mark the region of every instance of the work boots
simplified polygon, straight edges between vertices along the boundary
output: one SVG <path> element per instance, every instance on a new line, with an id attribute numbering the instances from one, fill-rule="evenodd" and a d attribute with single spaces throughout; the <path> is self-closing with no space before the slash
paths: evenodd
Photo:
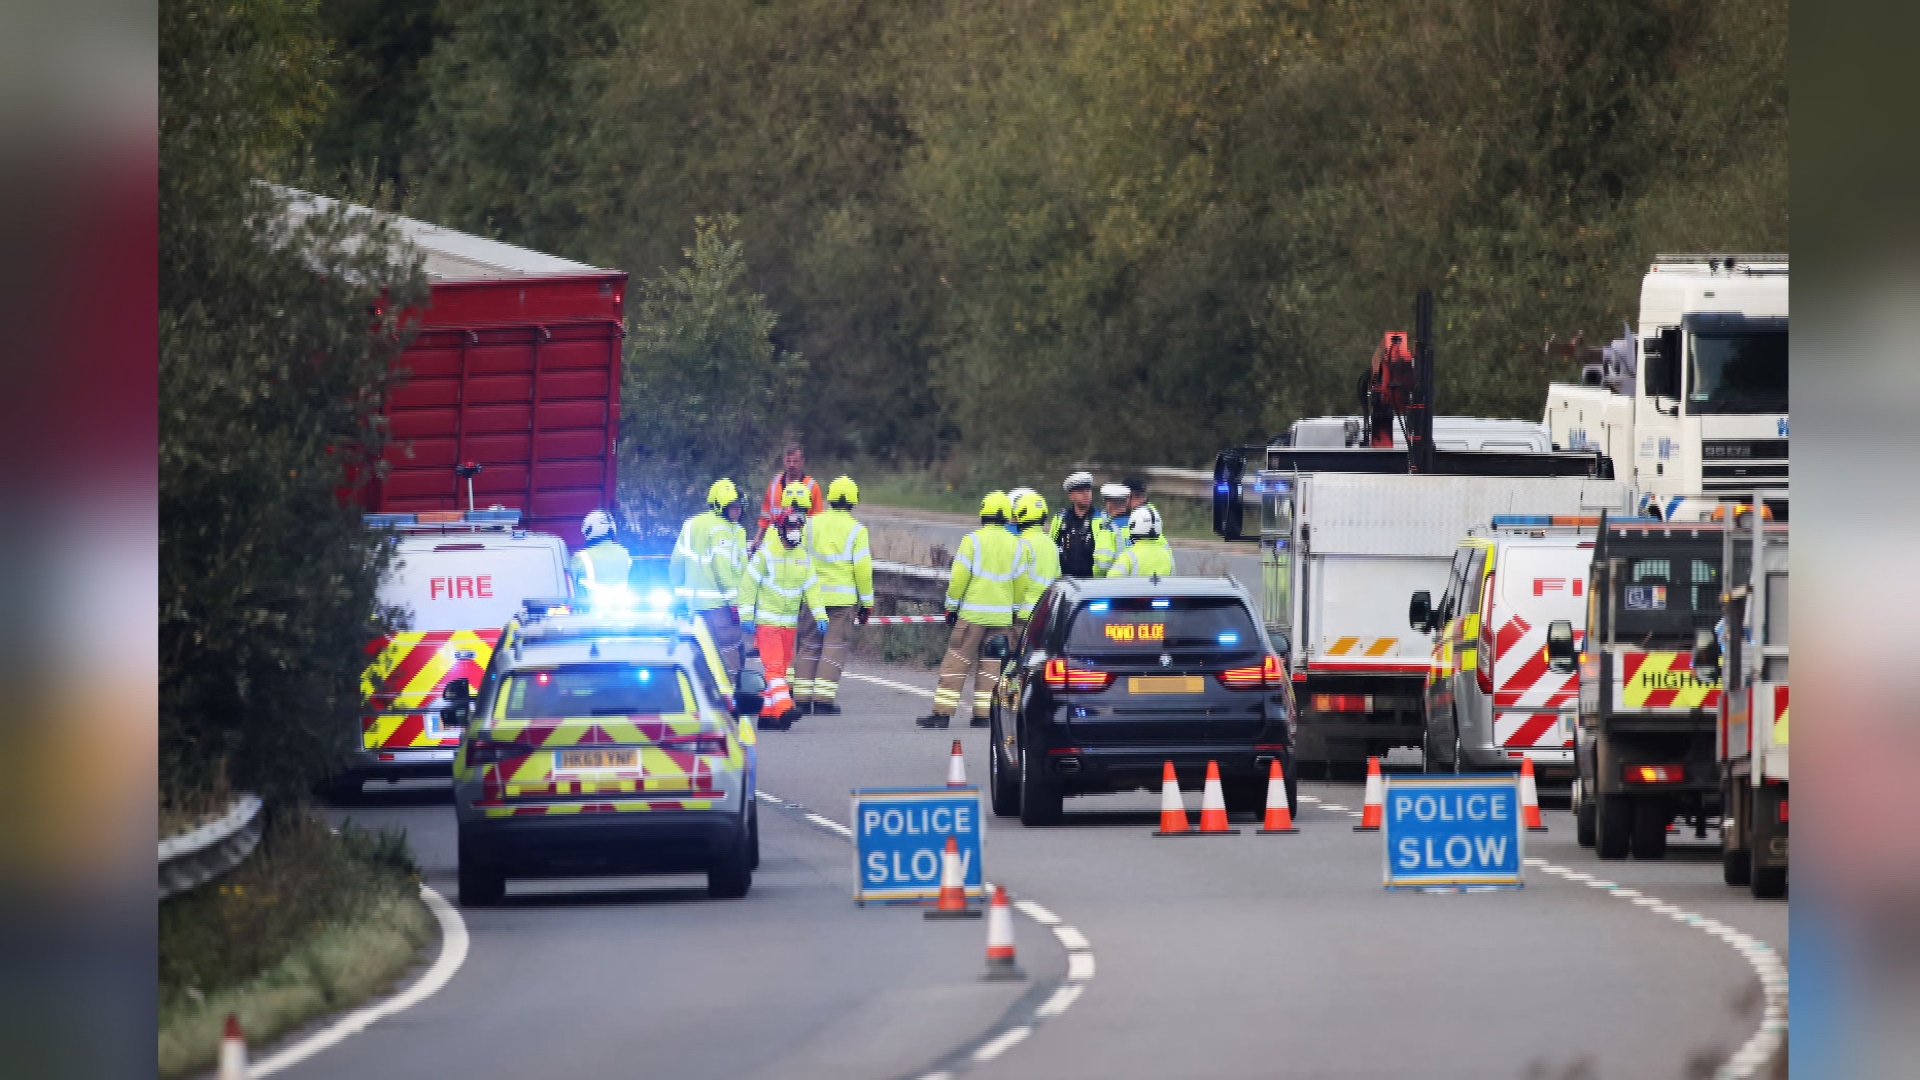
<path id="1" fill-rule="evenodd" d="M 834 716 L 841 715 L 842 709 L 833 701 L 816 701 L 811 704 L 811 714 L 816 715 L 830 715 Z"/>
<path id="2" fill-rule="evenodd" d="M 949 727 L 950 717 L 934 713 L 916 718 L 915 723 L 922 728 L 932 728 L 943 729 Z"/>
<path id="3" fill-rule="evenodd" d="M 982 715 L 975 715 L 971 717 L 970 726 L 974 728 L 985 728 L 990 726 L 990 717 Z"/>

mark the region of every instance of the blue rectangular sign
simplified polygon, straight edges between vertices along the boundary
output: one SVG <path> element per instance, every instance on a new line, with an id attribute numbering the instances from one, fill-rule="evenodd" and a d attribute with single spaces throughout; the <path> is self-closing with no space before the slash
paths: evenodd
<path id="1" fill-rule="evenodd" d="M 856 902 L 919 902 L 937 900 L 941 873 L 941 857 L 947 837 L 954 836 L 962 863 L 963 877 L 969 898 L 984 897 L 982 850 L 984 819 L 977 787 L 920 789 L 863 789 L 852 792 L 852 816 L 856 855 Z"/>
<path id="2" fill-rule="evenodd" d="M 1521 823 L 1517 777 L 1511 775 L 1387 777 L 1385 788 L 1385 883 L 1389 888 L 1418 887 L 1521 886 L 1525 831 Z"/>

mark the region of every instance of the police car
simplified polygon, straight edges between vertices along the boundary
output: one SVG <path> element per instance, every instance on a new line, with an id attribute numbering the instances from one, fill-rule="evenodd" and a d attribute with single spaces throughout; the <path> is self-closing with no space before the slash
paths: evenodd
<path id="1" fill-rule="evenodd" d="M 458 679 L 446 691 L 466 726 L 453 766 L 458 836 L 458 890 L 463 906 L 500 901 L 508 877 L 705 872 L 713 898 L 737 898 L 748 893 L 758 858 L 753 717 L 762 704 L 754 690 L 736 690 L 703 626 L 661 611 L 587 610 L 559 598 L 533 601 L 506 628 L 478 689 Z"/>

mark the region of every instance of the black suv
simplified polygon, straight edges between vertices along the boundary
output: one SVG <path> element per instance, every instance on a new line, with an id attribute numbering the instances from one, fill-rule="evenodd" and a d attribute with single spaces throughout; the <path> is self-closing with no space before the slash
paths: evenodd
<path id="1" fill-rule="evenodd" d="M 991 713 L 990 789 L 994 812 L 1035 826 L 1060 821 L 1063 796 L 1160 788 L 1165 761 L 1174 763 L 1182 788 L 1200 789 L 1208 761 L 1218 761 L 1229 812 L 1257 812 L 1264 807 L 1268 773 L 1275 757 L 1282 761 L 1289 803 L 1297 813 L 1293 747 L 1296 713 L 1285 667 L 1261 626 L 1252 598 L 1231 578 L 1060 579 L 1040 599 L 1022 641 L 990 640 L 987 653 L 1006 661 Z"/>

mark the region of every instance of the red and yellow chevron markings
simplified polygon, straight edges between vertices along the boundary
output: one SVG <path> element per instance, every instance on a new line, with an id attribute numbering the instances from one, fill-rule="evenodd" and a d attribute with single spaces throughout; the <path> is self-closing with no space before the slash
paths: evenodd
<path id="1" fill-rule="evenodd" d="M 477 687 L 491 658 L 500 630 L 406 631 L 373 641 L 368 647 L 375 657 L 362 674 L 362 740 L 367 749 L 445 748 L 458 744 L 459 732 L 443 732 L 427 710 L 430 703 L 437 699 L 448 682 L 464 677 Z"/>
<path id="2" fill-rule="evenodd" d="M 1621 651 L 1616 657 L 1618 668 L 1618 708 L 1686 710 L 1718 708 L 1720 685 L 1703 682 L 1694 675 L 1690 653 L 1678 651 Z"/>

